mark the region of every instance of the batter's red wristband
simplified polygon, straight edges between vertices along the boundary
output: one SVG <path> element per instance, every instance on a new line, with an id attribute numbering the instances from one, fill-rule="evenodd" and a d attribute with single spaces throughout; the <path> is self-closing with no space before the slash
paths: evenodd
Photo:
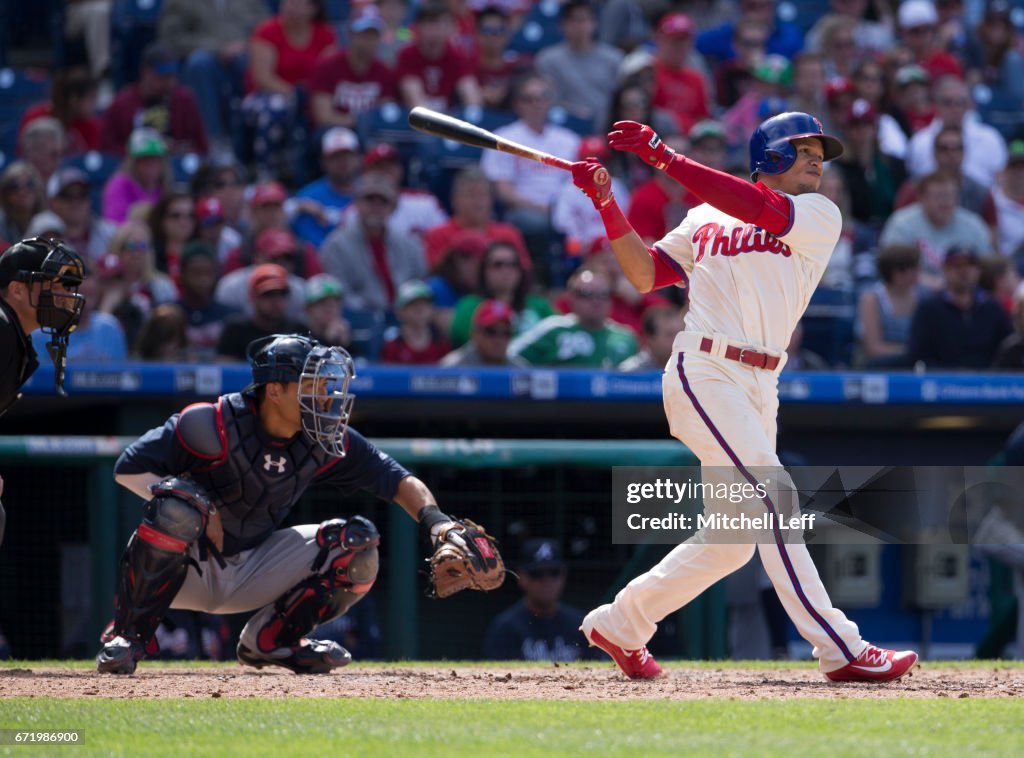
<path id="1" fill-rule="evenodd" d="M 609 204 L 600 211 L 600 215 L 605 227 L 609 240 L 613 241 L 621 238 L 634 231 L 632 227 L 620 209 L 614 197 L 612 197 Z"/>

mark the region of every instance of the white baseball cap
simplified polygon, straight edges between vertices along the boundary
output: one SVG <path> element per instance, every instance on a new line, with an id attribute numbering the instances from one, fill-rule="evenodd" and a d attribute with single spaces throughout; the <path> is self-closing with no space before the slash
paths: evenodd
<path id="1" fill-rule="evenodd" d="M 340 151 L 355 152 L 359 152 L 359 142 L 356 134 L 349 129 L 344 127 L 333 127 L 323 134 L 321 148 L 322 154 L 327 155 Z"/>
<path id="2" fill-rule="evenodd" d="M 929 0 L 907 0 L 900 5 L 898 12 L 898 23 L 901 28 L 912 28 L 922 26 L 929 26 L 938 24 L 939 20 L 938 14 L 934 4 Z"/>

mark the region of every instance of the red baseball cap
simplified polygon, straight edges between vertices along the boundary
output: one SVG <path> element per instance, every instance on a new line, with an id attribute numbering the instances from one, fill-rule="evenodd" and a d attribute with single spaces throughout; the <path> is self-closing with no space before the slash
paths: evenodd
<path id="1" fill-rule="evenodd" d="M 475 327 L 485 328 L 500 322 L 512 323 L 515 317 L 515 313 L 509 305 L 503 301 L 491 299 L 483 301 L 474 312 L 473 323 Z"/>
<path id="2" fill-rule="evenodd" d="M 268 228 L 259 233 L 255 242 L 255 248 L 257 252 L 266 257 L 279 257 L 285 255 L 294 255 L 299 246 L 293 234 L 286 230 L 278 228 Z"/>
<path id="3" fill-rule="evenodd" d="M 287 271 L 278 264 L 266 263 L 255 267 L 249 279 L 249 291 L 250 297 L 255 297 L 270 291 L 290 291 Z"/>
<path id="4" fill-rule="evenodd" d="M 583 160 L 588 157 L 603 158 L 609 154 L 606 138 L 602 136 L 586 136 L 581 139 L 577 156 L 577 160 Z"/>
<path id="5" fill-rule="evenodd" d="M 380 162 L 385 161 L 400 161 L 400 156 L 398 152 L 392 145 L 385 143 L 381 143 L 368 150 L 364 156 L 363 165 L 365 169 L 370 169 Z"/>
<path id="6" fill-rule="evenodd" d="M 477 258 L 482 258 L 488 246 L 488 239 L 483 233 L 470 229 L 465 229 L 459 231 L 452 236 L 444 247 L 441 261 L 445 260 L 448 256 L 456 252 L 465 252 Z"/>
<path id="7" fill-rule="evenodd" d="M 857 98 L 851 103 L 847 111 L 847 119 L 848 123 L 875 123 L 878 118 L 878 114 L 877 110 L 872 103 L 867 100 L 862 98 Z"/>
<path id="8" fill-rule="evenodd" d="M 657 28 L 658 33 L 670 36 L 692 36 L 695 29 L 694 23 L 690 17 L 684 13 L 674 12 L 666 15 L 662 18 Z"/>
<path id="9" fill-rule="evenodd" d="M 219 199 L 215 197 L 202 197 L 196 203 L 196 214 L 198 223 L 203 225 L 223 222 L 225 218 L 222 205 Z"/>
<path id="10" fill-rule="evenodd" d="M 270 204 L 283 204 L 287 198 L 287 193 L 283 186 L 279 183 L 274 181 L 268 181 L 260 184 L 256 186 L 250 199 L 250 205 L 254 206 L 258 206 Z"/>

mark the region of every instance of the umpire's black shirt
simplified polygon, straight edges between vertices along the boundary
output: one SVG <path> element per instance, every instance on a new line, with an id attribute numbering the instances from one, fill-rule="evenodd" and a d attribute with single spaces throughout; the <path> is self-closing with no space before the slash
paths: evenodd
<path id="1" fill-rule="evenodd" d="M 23 331 L 14 310 L 0 297 L 0 416 L 20 397 L 19 389 L 31 376 L 39 365 L 37 354 L 29 338 Z"/>

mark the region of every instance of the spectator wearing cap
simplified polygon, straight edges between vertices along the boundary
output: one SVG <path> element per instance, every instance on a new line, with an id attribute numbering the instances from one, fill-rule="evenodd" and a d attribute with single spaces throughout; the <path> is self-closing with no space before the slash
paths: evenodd
<path id="1" fill-rule="evenodd" d="M 948 75 L 963 80 L 964 70 L 958 58 L 946 49 L 946 42 L 940 33 L 940 19 L 934 3 L 930 0 L 903 0 L 897 12 L 897 21 L 899 40 L 910 52 L 913 60 L 924 68 L 935 81 Z"/>
<path id="2" fill-rule="evenodd" d="M 292 227 L 299 238 L 318 249 L 330 232 L 338 223 L 341 213 L 352 201 L 352 185 L 360 171 L 362 158 L 358 137 L 347 127 L 335 126 L 322 134 L 320 160 L 323 176 L 298 190 L 291 201 L 286 204 L 286 211 L 292 218 Z"/>
<path id="3" fill-rule="evenodd" d="M 435 325 L 434 300 L 431 288 L 423 281 L 411 280 L 400 285 L 395 301 L 395 313 L 399 324 L 386 332 L 380 356 L 382 362 L 412 365 L 434 365 L 451 350 L 451 345 Z"/>
<path id="4" fill-rule="evenodd" d="M 679 308 L 667 303 L 651 305 L 643 313 L 642 318 L 644 346 L 638 353 L 619 364 L 618 369 L 624 372 L 659 371 L 664 370 L 673 353 L 673 345 L 675 337 L 682 328 L 683 318 Z"/>
<path id="5" fill-rule="evenodd" d="M 721 116 L 721 122 L 725 128 L 729 149 L 737 154 L 738 160 L 745 156 L 751 135 L 760 123 L 774 113 L 763 115 L 762 106 L 766 98 L 787 98 L 792 80 L 792 66 L 785 57 L 769 53 L 751 69 L 752 78 L 750 88 Z"/>
<path id="6" fill-rule="evenodd" d="M 30 222 L 26 231 L 26 238 L 30 238 L 41 237 L 47 239 L 58 239 L 63 240 L 64 236 L 65 228 L 64 222 L 56 214 L 49 210 L 44 210 L 34 216 Z"/>
<path id="7" fill-rule="evenodd" d="M 442 257 L 432 274 L 426 281 L 433 294 L 436 322 L 443 334 L 448 335 L 455 306 L 460 298 L 475 292 L 479 282 L 481 260 L 487 248 L 487 239 L 477 231 L 465 230 L 453 236 L 443 250 Z"/>
<path id="8" fill-rule="evenodd" d="M 403 186 L 405 171 L 403 163 L 397 150 L 389 144 L 381 143 L 369 149 L 363 159 L 363 171 L 383 174 L 392 180 L 398 192 L 398 196 L 396 208 L 389 221 L 390 228 L 397 233 L 414 236 L 422 240 L 428 230 L 447 221 L 447 216 L 438 198 L 428 191 Z"/>
<path id="9" fill-rule="evenodd" d="M 963 80 L 953 76 L 944 76 L 935 82 L 933 89 L 936 117 L 925 127 L 911 137 L 907 152 L 906 165 L 912 176 L 919 177 L 935 170 L 934 141 L 939 129 L 946 124 L 960 125 L 963 132 L 965 149 L 963 163 L 965 173 L 986 186 L 993 186 L 998 173 L 1006 166 L 1007 148 L 1004 139 L 996 129 L 979 121 L 971 111 L 973 104 L 968 86 Z"/>
<path id="10" fill-rule="evenodd" d="M 933 144 L 935 161 L 938 169 L 959 177 L 960 185 L 958 204 L 962 207 L 977 214 L 983 218 L 995 236 L 997 224 L 997 210 L 993 192 L 965 173 L 963 162 L 965 145 L 963 132 L 959 125 L 942 126 L 937 133 Z M 904 182 L 897 195 L 894 208 L 902 208 L 917 200 L 917 183 L 911 178 Z"/>
<path id="11" fill-rule="evenodd" d="M 1012 257 L 1019 273 L 1024 277 L 1024 140 L 1015 140 L 1010 143 L 1007 167 L 1002 173 L 992 191 L 996 207 L 997 223 L 997 249 L 1002 255 Z"/>
<path id="12" fill-rule="evenodd" d="M 689 199 L 692 195 L 689 190 L 660 171 L 656 171 L 643 183 L 636 187 L 627 206 L 627 218 L 641 239 L 652 245 L 680 223 L 690 208 L 700 204 L 700 200 Z M 703 139 L 714 139 L 721 143 L 724 160 L 725 131 L 719 123 L 705 120 L 693 126 L 695 130 L 699 124 L 714 124 L 717 137 L 710 134 L 711 127 L 704 127 L 709 133 L 701 135 Z M 664 137 L 665 144 L 680 153 L 689 155 L 690 142 L 683 136 Z"/>
<path id="13" fill-rule="evenodd" d="M 343 127 L 354 128 L 360 114 L 373 110 L 383 103 L 397 100 L 397 86 L 393 69 L 377 57 L 385 24 L 376 5 L 366 5 L 353 10 L 350 18 L 348 43 L 344 49 L 325 56 L 318 60 L 311 75 L 312 115 L 314 126 L 318 128 Z"/>
<path id="14" fill-rule="evenodd" d="M 696 49 L 712 64 L 735 57 L 737 52 L 733 46 L 733 26 L 741 19 L 748 18 L 770 31 L 764 48 L 767 53 L 778 54 L 790 59 L 804 47 L 803 34 L 800 27 L 788 21 L 782 20 L 777 13 L 777 0 L 738 0 L 738 15 L 734 14 L 730 19 L 710 28 L 700 27 L 707 29 L 697 36 Z"/>
<path id="15" fill-rule="evenodd" d="M 18 134 L 18 152 L 22 158 L 36 169 L 45 184 L 58 167 L 67 150 L 67 139 L 64 127 L 55 117 L 42 117 L 32 121 Z"/>
<path id="16" fill-rule="evenodd" d="M 708 84 L 703 73 L 690 65 L 695 27 L 689 16 L 676 12 L 667 14 L 659 23 L 655 35 L 654 65 L 655 81 L 652 104 L 673 114 L 680 132 L 685 133 L 697 121 L 711 117 Z"/>
<path id="17" fill-rule="evenodd" d="M 257 184 L 249 199 L 249 231 L 239 247 L 229 252 L 223 263 L 222 274 L 228 274 L 242 267 L 251 265 L 255 258 L 256 241 L 265 230 L 274 229 L 290 231 L 287 211 L 288 193 L 280 183 L 273 181 Z M 312 245 L 303 242 L 299 247 L 300 255 L 294 260 L 292 273 L 301 278 L 305 278 L 322 272 L 323 269 L 316 250 Z"/>
<path id="18" fill-rule="evenodd" d="M 838 18 L 852 30 L 856 50 L 861 58 L 875 57 L 891 49 L 894 43 L 894 20 L 892 11 L 888 3 L 873 3 L 868 0 L 830 0 L 829 5 L 830 12 L 820 17 L 808 31 L 805 40 L 807 50 L 819 53 L 825 52 L 826 48 L 822 38 L 822 26 L 832 23 L 831 19 Z"/>
<path id="19" fill-rule="evenodd" d="M 552 210 L 552 226 L 565 237 L 565 245 L 570 254 L 577 254 L 589 248 L 596 239 L 603 239 L 606 234 L 600 215 L 591 201 L 572 184 L 565 184 L 556 198 Z M 604 161 L 610 152 L 605 136 L 592 136 L 581 139 L 577 160 L 581 160 L 591 157 Z M 621 177 L 611 175 L 612 190 L 624 207 L 629 207 L 629 189 Z"/>
<path id="20" fill-rule="evenodd" d="M 507 241 L 497 240 L 488 244 L 479 265 L 479 281 L 473 293 L 465 295 L 456 302 L 448 333 L 454 346 L 460 346 L 469 341 L 473 316 L 479 306 L 485 299 L 503 302 L 510 308 L 513 314 L 512 326 L 516 334 L 526 331 L 543 319 L 555 312 L 546 298 L 530 291 L 532 282 L 529 270 L 523 269 L 522 258 L 515 245 Z"/>
<path id="21" fill-rule="evenodd" d="M 399 51 L 396 64 L 396 75 L 401 103 L 408 108 L 422 106 L 442 111 L 447 110 L 457 103 L 465 106 L 479 106 L 483 103 L 480 89 L 472 68 L 472 61 L 451 41 L 456 31 L 452 12 L 443 0 L 426 0 L 416 9 L 413 40 Z"/>
<path id="22" fill-rule="evenodd" d="M 947 369 L 983 369 L 991 366 L 1001 342 L 1013 331 L 1008 316 L 999 304 L 978 287 L 980 273 L 978 252 L 969 244 L 950 246 L 944 257 L 942 266 L 943 290 L 924 298 L 914 313 L 908 347 L 908 358 L 911 364 L 923 363 L 928 370 Z"/>
<path id="23" fill-rule="evenodd" d="M 990 232 L 982 217 L 958 206 L 959 188 L 958 176 L 937 171 L 921 179 L 918 186 L 918 201 L 892 213 L 882 229 L 879 245 L 908 244 L 917 246 L 921 250 L 922 281 L 933 290 L 941 285 L 945 250 L 957 247 L 972 247 L 983 245 L 987 249 L 990 244 Z"/>
<path id="24" fill-rule="evenodd" d="M 520 359 L 508 357 L 508 349 L 514 330 L 515 313 L 507 303 L 499 300 L 485 300 L 479 302 L 472 316 L 468 342 L 445 356 L 439 364 L 443 367 L 476 367 L 485 366 L 498 367 L 503 366 L 526 367 L 526 363 Z"/>
<path id="25" fill-rule="evenodd" d="M 842 133 L 851 105 L 857 97 L 856 87 L 852 80 L 844 77 L 832 77 L 825 84 L 825 95 L 827 110 L 821 117 L 822 124 L 827 133 Z"/>
<path id="26" fill-rule="evenodd" d="M 26 161 L 14 161 L 6 167 L 0 175 L 0 240 L 15 242 L 27 238 L 27 228 L 33 217 L 45 208 L 44 185 L 37 171 Z"/>
<path id="27" fill-rule="evenodd" d="M 228 147 L 232 124 L 232 105 L 244 95 L 244 77 L 247 65 L 247 40 L 254 30 L 268 15 L 267 3 L 261 0 L 164 0 L 160 14 L 158 40 L 180 53 L 184 59 L 180 74 L 181 82 L 192 90 L 209 137 L 216 146 Z"/>
<path id="28" fill-rule="evenodd" d="M 290 296 L 290 280 L 288 272 L 282 267 L 274 263 L 264 263 L 254 267 L 247 285 L 247 291 L 250 313 L 227 316 L 216 350 L 217 360 L 234 362 L 246 360 L 246 348 L 253 340 L 276 334 L 305 333 L 305 326 L 288 315 Z M 302 290 L 299 286 L 300 303 Z"/>
<path id="29" fill-rule="evenodd" d="M 117 317 L 102 310 L 106 283 L 91 267 L 87 267 L 87 275 L 77 290 L 85 298 L 80 318 L 68 345 L 67 356 L 68 365 L 75 366 L 85 363 L 123 361 L 128 358 L 128 350 L 123 327 Z M 50 340 L 49 336 L 38 330 L 31 334 L 33 347 L 38 355 L 47 355 L 46 345 Z"/>
<path id="30" fill-rule="evenodd" d="M 851 198 L 851 209 L 854 219 L 879 230 L 892 213 L 896 192 L 906 178 L 906 171 L 901 160 L 885 155 L 881 150 L 878 138 L 878 113 L 874 106 L 866 100 L 858 98 L 852 102 L 846 116 L 842 133 L 844 137 L 844 152 L 835 162 L 842 174 Z"/>
<path id="31" fill-rule="evenodd" d="M 325 270 L 342 282 L 348 307 L 356 311 L 384 313 L 392 306 L 398 288 L 406 281 L 422 278 L 427 272 L 421 243 L 416 237 L 396 232 L 388 225 L 397 203 L 397 190 L 391 178 L 373 171 L 363 174 L 356 183 L 352 211 L 345 214 L 340 224 L 325 240 L 320 250 L 320 258 Z"/>
<path id="32" fill-rule="evenodd" d="M 289 296 L 285 302 L 289 318 L 294 321 L 301 321 L 303 317 L 304 289 L 303 279 L 294 273 L 303 252 L 301 244 L 289 230 L 271 226 L 260 232 L 255 241 L 252 262 L 247 266 L 227 272 L 222 269 L 220 278 L 217 284 L 214 297 L 221 304 L 250 313 L 253 304 L 249 286 L 258 267 L 271 262 L 286 271 Z"/>
<path id="33" fill-rule="evenodd" d="M 576 661 L 590 657 L 587 643 L 579 629 L 583 618 L 582 611 L 563 604 L 561 598 L 565 590 L 568 573 L 558 541 L 548 538 L 532 538 L 524 542 L 517 568 L 517 582 L 523 597 L 514 605 L 501 613 L 493 620 L 486 633 L 483 646 L 483 657 L 490 660 L 524 660 L 566 662 Z"/>
<path id="34" fill-rule="evenodd" d="M 883 247 L 878 251 L 876 263 L 879 279 L 860 294 L 858 301 L 856 327 L 858 342 L 858 363 L 867 368 L 895 368 L 907 366 L 907 350 L 912 318 L 922 297 L 929 293 L 920 283 L 920 251 L 916 246 L 901 244 Z"/>
<path id="35" fill-rule="evenodd" d="M 137 82 L 126 86 L 119 91 L 101 118 L 101 146 L 103 151 L 124 156 L 133 131 L 141 127 L 152 129 L 165 140 L 169 151 L 174 154 L 197 153 L 204 156 L 208 148 L 205 128 L 193 91 L 179 83 L 179 57 L 176 51 L 163 43 L 155 42 L 144 51 Z"/>
<path id="36" fill-rule="evenodd" d="M 1006 337 L 1000 345 L 993 362 L 993 368 L 1020 372 L 1024 370 L 1024 286 L 1019 285 L 1014 293 L 1011 316 L 1013 328 L 1013 333 Z"/>
<path id="37" fill-rule="evenodd" d="M 898 67 L 892 74 L 893 89 L 892 98 L 887 110 L 897 122 L 904 134 L 908 135 L 908 144 L 906 149 L 909 149 L 909 138 L 930 124 L 935 116 L 935 110 L 931 95 L 931 76 L 919 65 L 911 63 Z"/>
<path id="38" fill-rule="evenodd" d="M 623 54 L 619 49 L 595 39 L 597 24 L 596 12 L 590 0 L 568 0 L 560 6 L 559 24 L 564 40 L 540 50 L 535 59 L 535 70 L 552 83 L 555 103 L 577 118 L 589 121 L 594 128 L 598 128 L 608 108 L 610 91 L 607 83 L 615 80 Z"/>
<path id="39" fill-rule="evenodd" d="M 215 155 L 209 160 L 201 165 L 193 176 L 191 184 L 192 193 L 197 197 L 207 196 L 217 201 L 224 216 L 226 235 L 222 246 L 217 250 L 222 262 L 230 251 L 241 244 L 243 235 L 249 231 L 249 220 L 247 216 L 246 187 L 246 174 L 244 169 L 233 156 Z"/>
<path id="40" fill-rule="evenodd" d="M 508 110 L 511 84 L 515 77 L 529 67 L 530 62 L 519 53 L 506 49 L 516 28 L 507 10 L 488 0 L 486 5 L 476 12 L 474 69 L 480 88 L 483 106 L 497 110 Z"/>
<path id="41" fill-rule="evenodd" d="M 712 70 L 715 84 L 716 102 L 721 111 L 734 105 L 751 87 L 752 69 L 761 62 L 767 54 L 765 48 L 769 31 L 759 20 L 751 17 L 740 17 L 732 27 L 732 42 L 736 55 L 729 59 L 717 61 Z"/>
<path id="42" fill-rule="evenodd" d="M 102 201 L 102 216 L 115 223 L 122 223 L 128 218 L 133 206 L 143 203 L 152 205 L 160 200 L 169 181 L 170 171 L 167 158 L 168 152 L 166 144 L 158 132 L 144 126 L 131 132 L 126 157 L 118 170 L 108 181 L 103 190 Z"/>
<path id="43" fill-rule="evenodd" d="M 19 126 L 19 140 L 29 123 L 42 118 L 54 118 L 61 124 L 65 135 L 63 155 L 74 156 L 100 148 L 100 124 L 96 114 L 97 104 L 98 83 L 83 66 L 71 66 L 59 69 L 54 74 L 49 99 L 30 106 L 22 116 Z"/>
<path id="44" fill-rule="evenodd" d="M 180 263 L 179 297 L 177 304 L 183 311 L 186 323 L 185 333 L 188 352 L 197 361 L 210 361 L 214 359 L 217 345 L 224 327 L 224 320 L 229 316 L 240 313 L 241 309 L 229 306 L 217 301 L 214 297 L 219 275 L 219 266 L 215 246 L 208 242 L 198 239 L 190 242 L 185 246 Z"/>
<path id="45" fill-rule="evenodd" d="M 593 368 L 613 368 L 638 351 L 637 339 L 633 331 L 610 320 L 612 288 L 613 282 L 611 276 L 601 268 L 582 266 L 573 273 L 568 283 L 570 313 L 546 318 L 514 340 L 509 349 L 511 355 L 520 357 L 532 365 Z"/>
<path id="46" fill-rule="evenodd" d="M 1018 35 L 1011 16 L 1011 6 L 1007 0 L 994 0 L 987 5 L 981 21 L 967 36 L 963 57 L 965 63 L 967 83 L 974 89 L 981 119 L 998 129 L 1007 141 L 1017 135 L 1024 123 L 1021 105 L 1024 100 L 1024 58 L 1018 48 Z"/>
<path id="47" fill-rule="evenodd" d="M 59 216 L 65 225 L 64 240 L 87 261 L 96 262 L 105 254 L 116 227 L 108 220 L 100 218 L 94 211 L 91 202 L 91 182 L 87 174 L 76 168 L 66 167 L 54 173 L 47 185 L 47 192 L 50 209 Z"/>
<path id="48" fill-rule="evenodd" d="M 239 246 L 242 238 L 235 230 L 227 226 L 223 205 L 216 196 L 208 195 L 199 197 L 195 202 L 196 224 L 196 238 L 209 244 L 218 254 L 219 261 L 220 250 L 224 249 L 225 255 L 232 249 Z"/>
<path id="49" fill-rule="evenodd" d="M 152 208 L 149 212 L 147 220 L 151 230 L 157 269 L 167 274 L 178 283 L 180 272 L 180 259 L 186 243 L 195 237 L 197 227 L 195 203 L 191 195 L 183 190 L 172 190 L 163 196 Z"/>
<path id="50" fill-rule="evenodd" d="M 310 334 L 315 339 L 324 344 L 344 347 L 352 354 L 352 331 L 350 323 L 342 316 L 343 288 L 341 282 L 329 274 L 319 274 L 306 281 L 304 288 L 304 298 L 305 314 Z"/>
<path id="51" fill-rule="evenodd" d="M 433 269 L 440 263 L 449 240 L 460 231 L 469 230 L 480 232 L 491 242 L 501 240 L 512 244 L 519 253 L 521 265 L 526 272 L 532 272 L 532 264 L 522 235 L 516 227 L 494 219 L 494 191 L 490 182 L 478 165 L 463 167 L 456 175 L 452 183 L 451 198 L 452 214 L 451 218 L 429 229 L 424 236 L 424 247 L 428 268 Z"/>
<path id="52" fill-rule="evenodd" d="M 485 174 L 495 185 L 497 197 L 505 209 L 504 220 L 516 226 L 523 235 L 540 278 L 546 283 L 553 278 L 552 241 L 554 233 L 550 221 L 551 207 L 563 185 L 572 182 L 566 172 L 516 156 L 489 150 L 484 152 L 480 165 Z M 548 121 L 552 100 L 551 87 L 544 78 L 534 74 L 527 74 L 514 82 L 512 99 L 517 121 L 495 130 L 497 135 L 553 155 L 577 155 L 580 138 L 573 132 Z"/>
<path id="53" fill-rule="evenodd" d="M 333 28 L 325 21 L 324 0 L 288 0 L 280 5 L 278 13 L 265 21 L 254 30 L 249 41 L 249 58 L 246 79 L 247 94 L 242 103 L 242 113 L 245 124 L 252 132 L 253 160 L 262 179 L 293 174 L 298 160 L 299 147 L 293 138 L 300 116 L 307 103 L 312 72 L 318 61 L 336 50 L 336 37 Z"/>

